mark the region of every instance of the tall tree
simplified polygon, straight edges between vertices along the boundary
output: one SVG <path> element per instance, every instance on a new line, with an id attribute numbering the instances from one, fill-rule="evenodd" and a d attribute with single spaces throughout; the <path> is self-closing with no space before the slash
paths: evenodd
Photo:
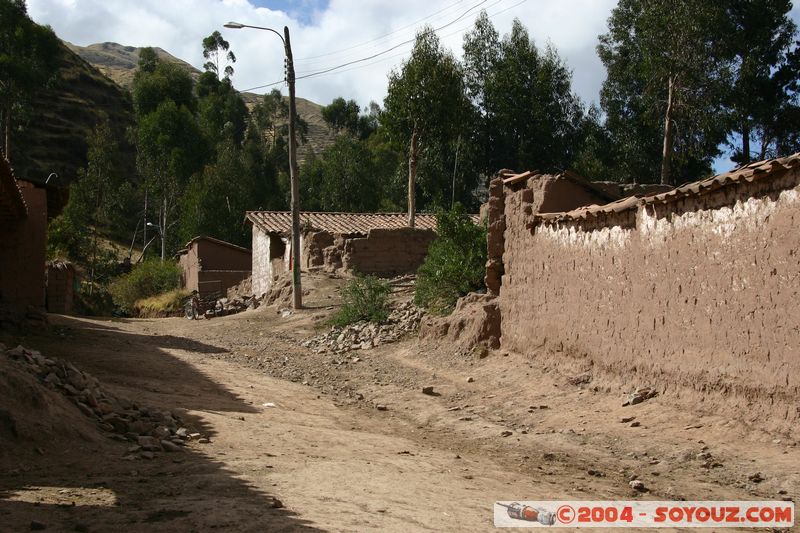
<path id="1" fill-rule="evenodd" d="M 662 183 L 671 184 L 679 180 L 694 177 L 708 169 L 725 135 L 723 105 L 729 80 L 730 65 L 719 35 L 727 28 L 724 13 L 716 3 L 702 0 L 620 0 L 608 21 L 609 31 L 600 37 L 598 52 L 609 73 L 601 92 L 602 105 L 609 118 L 608 125 L 615 144 L 620 147 L 620 158 L 641 162 L 629 178 L 651 181 L 657 175 Z"/>
<path id="2" fill-rule="evenodd" d="M 169 241 L 172 237 L 171 229 L 176 224 L 180 199 L 192 174 L 202 168 L 208 152 L 205 141 L 192 113 L 184 106 L 178 106 L 173 100 L 166 100 L 160 104 L 156 110 L 139 119 L 137 146 L 138 151 L 137 162 L 141 173 L 146 179 L 147 191 L 155 201 L 158 211 L 158 229 L 161 240 L 161 259 L 165 259 L 167 247 L 177 243 Z"/>
<path id="3" fill-rule="evenodd" d="M 90 282 L 106 279 L 112 274 L 116 264 L 116 258 L 108 249 L 101 245 L 100 233 L 115 224 L 131 194 L 131 185 L 119 174 L 119 146 L 107 121 L 95 127 L 88 140 L 87 166 L 79 170 L 77 180 L 71 184 L 69 200 L 62 214 L 50 224 L 48 239 L 48 247 L 51 256 L 67 256 L 87 269 Z"/>
<path id="4" fill-rule="evenodd" d="M 236 58 L 234 54 L 230 49 L 229 42 L 224 39 L 219 31 L 215 31 L 210 35 L 203 39 L 203 57 L 208 60 L 204 65 L 205 70 L 215 73 L 219 79 L 223 78 L 229 78 L 233 76 L 234 70 L 231 64 L 236 62 Z M 220 59 L 224 58 L 228 63 L 221 72 L 220 68 Z"/>
<path id="5" fill-rule="evenodd" d="M 221 142 L 226 138 L 230 137 L 239 145 L 243 140 L 247 123 L 248 111 L 246 105 L 240 95 L 233 87 L 230 79 L 219 80 L 213 72 L 206 72 L 201 74 L 195 87 L 198 98 L 198 121 L 211 143 L 215 145 Z"/>
<path id="6" fill-rule="evenodd" d="M 734 77 L 729 102 L 731 113 L 733 135 L 729 136 L 729 142 L 735 149 L 733 159 L 741 163 L 748 163 L 755 153 L 761 160 L 768 155 L 778 155 L 770 148 L 778 144 L 784 130 L 780 120 L 797 107 L 796 89 L 792 90 L 792 84 L 796 84 L 800 72 L 791 63 L 792 46 L 797 31 L 796 26 L 789 17 L 792 6 L 791 0 L 728 0 L 725 4 L 728 24 L 727 41 L 734 61 L 733 70 Z M 761 144 L 757 151 L 751 147 L 751 140 Z M 735 146 L 737 139 L 741 144 Z"/>
<path id="7" fill-rule="evenodd" d="M 48 27 L 38 25 L 31 21 L 27 14 L 26 4 L 24 0 L 0 0 L 0 147 L 4 151 L 6 158 L 11 158 L 11 139 L 15 117 L 26 110 L 35 91 L 43 87 L 56 76 L 59 53 L 59 42 L 52 30 Z"/>
<path id="8" fill-rule="evenodd" d="M 454 153 L 459 136 L 471 110 L 465 92 L 462 70 L 452 53 L 443 48 L 434 31 L 428 27 L 418 33 L 410 58 L 403 65 L 399 72 L 390 72 L 388 90 L 381 119 L 394 142 L 399 146 L 407 146 L 408 160 L 408 198 L 409 226 L 414 227 L 417 196 L 417 171 L 424 168 L 421 182 L 425 203 L 444 203 L 447 191 L 451 190 L 448 168 L 452 168 L 447 157 Z M 424 166 L 420 166 L 422 156 Z"/>

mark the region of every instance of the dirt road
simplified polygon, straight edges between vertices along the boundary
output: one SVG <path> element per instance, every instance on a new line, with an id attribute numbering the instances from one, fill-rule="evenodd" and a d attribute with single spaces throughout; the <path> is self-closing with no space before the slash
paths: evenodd
<path id="1" fill-rule="evenodd" d="M 491 531 L 493 502 L 500 499 L 779 499 L 796 497 L 800 483 L 800 451 L 791 437 L 767 434 L 718 417 L 672 410 L 668 394 L 635 406 L 621 407 L 621 393 L 585 380 L 578 382 L 548 369 L 544 361 L 496 351 L 484 359 L 448 354 L 446 347 L 421 344 L 415 339 L 340 356 L 314 354 L 298 343 L 314 333 L 330 311 L 319 301 L 302 312 L 285 317 L 269 308 L 208 321 L 191 322 L 182 319 L 116 320 L 53 317 L 50 333 L 13 340 L 69 361 L 96 376 L 115 393 L 158 408 L 173 410 L 211 442 L 191 441 L 187 454 L 160 454 L 153 460 L 125 460 L 126 444 L 109 439 L 66 449 L 56 441 L 21 460 L 0 478 L 0 531 L 27 531 L 33 519 L 54 531 L 295 531 Z M 628 486 L 631 479 L 641 479 L 648 492 L 636 492 Z M 434 386 L 435 395 L 421 394 L 422 386 Z"/>

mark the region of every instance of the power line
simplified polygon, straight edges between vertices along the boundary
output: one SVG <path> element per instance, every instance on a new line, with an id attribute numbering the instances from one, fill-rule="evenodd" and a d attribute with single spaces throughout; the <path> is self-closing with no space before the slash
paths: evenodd
<path id="1" fill-rule="evenodd" d="M 384 50 L 366 57 L 346 62 L 332 67 L 298 76 L 294 79 L 306 79 L 321 76 L 345 67 L 371 60 L 390 52 L 400 47 L 414 42 L 417 38 L 415 37 Z M 455 19 L 433 30 L 435 32 L 451 26 L 466 16 L 477 7 L 484 4 L 490 0 L 482 0 L 469 8 Z M 242 90 L 241 92 L 247 92 L 279 85 L 285 83 L 285 79 Z M 490 16 L 490 18 L 525 3 L 528 0 L 523 0 L 513 5 Z M 493 7 L 504 0 L 498 0 L 488 7 Z M 455 32 L 463 31 L 466 27 Z M 397 57 L 405 53 L 391 57 Z M 381 62 L 379 61 L 370 64 Z M 347 70 L 353 70 L 356 68 Z"/>
<path id="2" fill-rule="evenodd" d="M 364 46 L 383 39 L 386 37 L 393 35 L 410 27 L 412 27 L 441 13 L 449 10 L 453 7 L 464 1 L 462 0 L 458 0 L 452 4 L 412 23 L 380 36 L 373 39 L 338 50 L 323 54 L 296 59 L 295 62 L 302 62 L 329 56 Z"/>

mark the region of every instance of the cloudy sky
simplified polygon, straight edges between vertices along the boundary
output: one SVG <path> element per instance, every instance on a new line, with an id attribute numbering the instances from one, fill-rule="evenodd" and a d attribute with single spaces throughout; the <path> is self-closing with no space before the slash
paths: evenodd
<path id="1" fill-rule="evenodd" d="M 464 32 L 471 28 L 479 10 L 486 10 L 500 34 L 508 33 L 514 18 L 520 18 L 540 47 L 552 42 L 573 73 L 573 87 L 585 103 L 596 102 L 605 72 L 595 52 L 597 36 L 605 31 L 607 19 L 617 0 L 213 0 L 28 0 L 29 15 L 37 22 L 50 25 L 62 39 L 81 45 L 110 41 L 131 46 L 158 46 L 199 68 L 203 63 L 201 41 L 215 30 L 221 31 L 236 55 L 234 82 L 238 89 L 262 93 L 273 87 L 261 87 L 273 83 L 285 93 L 283 83 L 283 52 L 280 40 L 271 33 L 250 29 L 228 30 L 222 26 L 229 21 L 278 29 L 289 26 L 296 66 L 298 95 L 324 105 L 337 96 L 355 99 L 363 108 L 372 100 L 382 102 L 387 87 L 387 74 L 408 57 L 416 31 L 425 24 L 433 26 L 446 46 L 460 57 Z M 730 163 L 723 157 L 714 166 L 719 170 L 727 169 Z M 800 6 L 795 5 L 791 16 L 800 25 Z M 349 65 L 324 74 L 319 73 L 344 64 Z"/>
<path id="2" fill-rule="evenodd" d="M 51 25 L 60 37 L 79 45 L 110 41 L 132 46 L 158 46 L 200 68 L 203 64 L 201 40 L 215 30 L 220 30 L 237 56 L 234 79 L 236 87 L 243 90 L 280 80 L 283 76 L 283 53 L 279 38 L 269 33 L 251 29 L 234 30 L 222 28 L 230 20 L 252 25 L 282 29 L 285 24 L 290 30 L 298 77 L 387 51 L 381 55 L 320 76 L 297 80 L 298 95 L 325 105 L 338 96 L 354 98 L 364 107 L 371 100 L 382 101 L 386 91 L 387 73 L 408 57 L 415 31 L 426 23 L 442 30 L 438 32 L 444 43 L 460 56 L 463 35 L 473 24 L 478 11 L 485 9 L 501 34 L 509 31 L 514 16 L 522 21 L 540 46 L 552 41 L 573 71 L 575 89 L 586 102 L 595 100 L 605 72 L 594 51 L 597 35 L 602 33 L 615 0 L 216 0 L 28 0 L 29 13 L 35 21 Z"/>

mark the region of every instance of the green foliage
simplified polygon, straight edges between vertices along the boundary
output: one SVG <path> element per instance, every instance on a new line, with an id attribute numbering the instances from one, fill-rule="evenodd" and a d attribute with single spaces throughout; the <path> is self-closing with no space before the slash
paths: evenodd
<path id="1" fill-rule="evenodd" d="M 322 108 L 322 116 L 325 121 L 332 130 L 338 133 L 343 131 L 355 136 L 363 140 L 369 137 L 377 128 L 377 121 L 374 112 L 374 107 L 371 108 L 371 113 L 367 115 L 360 115 L 361 110 L 357 103 L 353 100 L 346 101 L 343 97 L 339 97 L 334 99 L 331 104 Z M 378 106 L 373 101 L 372 106 Z"/>
<path id="2" fill-rule="evenodd" d="M 177 263 L 173 261 L 146 260 L 145 262 L 135 265 L 130 273 L 124 275 L 115 280 L 109 287 L 114 302 L 124 313 L 131 313 L 135 308 L 135 303 L 140 300 L 176 289 L 181 281 L 181 270 Z"/>
<path id="3" fill-rule="evenodd" d="M 226 138 L 231 138 L 237 143 L 242 143 L 247 125 L 247 107 L 238 92 L 236 92 L 228 78 L 219 81 L 213 72 L 205 72 L 199 78 L 196 87 L 198 98 L 198 122 L 206 137 L 215 145 Z"/>
<path id="4" fill-rule="evenodd" d="M 367 143 L 347 134 L 338 136 L 333 145 L 325 149 L 320 157 L 309 159 L 303 164 L 300 174 L 302 178 L 304 209 L 320 211 L 331 211 L 364 212 L 375 211 L 379 209 L 383 191 L 385 171 L 375 161 Z"/>
<path id="5" fill-rule="evenodd" d="M 570 72 L 552 45 L 540 52 L 519 19 L 513 22 L 511 33 L 500 39 L 484 11 L 478 18 L 474 29 L 466 35 L 464 41 L 465 75 L 467 90 L 475 108 L 471 130 L 471 141 L 475 164 L 484 175 L 490 175 L 501 168 L 521 169 L 560 170 L 571 166 L 582 134 L 583 107 L 577 96 L 572 92 Z"/>
<path id="6" fill-rule="evenodd" d="M 424 264 L 418 269 L 415 296 L 415 304 L 425 307 L 435 314 L 446 314 L 452 311 L 458 298 L 472 291 L 478 290 L 483 287 L 487 254 L 486 243 L 486 228 L 473 223 L 460 204 L 456 204 L 450 211 L 438 211 L 437 216 L 437 237 L 430 246 Z"/>
<path id="7" fill-rule="evenodd" d="M 229 63 L 236 63 L 236 58 L 233 52 L 229 50 L 229 42 L 224 39 L 219 31 L 214 31 L 211 35 L 203 39 L 203 57 L 209 60 L 204 65 L 205 70 L 213 73 L 219 78 L 224 73 L 224 77 L 227 79 L 233 75 L 234 70 L 231 64 L 226 65 L 222 72 L 220 70 L 220 56 L 224 57 Z"/>
<path id="8" fill-rule="evenodd" d="M 145 55 L 145 65 L 135 73 L 132 91 L 134 108 L 138 117 L 142 117 L 157 110 L 160 105 L 166 101 L 173 101 L 177 107 L 185 107 L 192 112 L 196 107 L 196 102 L 193 92 L 193 84 L 191 76 L 185 70 L 174 64 L 156 59 L 149 55 Z M 140 56 L 140 66 L 142 63 L 142 56 Z"/>
<path id="9" fill-rule="evenodd" d="M 62 214 L 49 224 L 48 253 L 51 258 L 67 257 L 87 270 L 89 283 L 106 282 L 114 275 L 117 265 L 117 253 L 103 244 L 100 234 L 102 228 L 110 228 L 123 225 L 125 221 L 120 219 L 120 213 L 124 213 L 124 207 L 131 197 L 132 191 L 130 183 L 124 180 L 117 171 L 120 156 L 117 142 L 107 122 L 97 126 L 90 136 L 87 166 L 79 171 L 78 179 L 70 185 L 69 200 Z"/>
<path id="10" fill-rule="evenodd" d="M 478 180 L 470 165 L 457 165 L 456 155 L 460 153 L 458 146 L 472 110 L 465 92 L 462 69 L 452 53 L 443 47 L 434 31 L 429 27 L 418 33 L 410 59 L 404 63 L 400 71 L 390 73 L 387 94 L 384 103 L 384 110 L 380 115 L 381 124 L 386 130 L 388 137 L 398 151 L 408 153 L 412 137 L 418 138 L 418 153 L 408 156 L 419 161 L 417 184 L 415 191 L 419 209 L 424 209 L 431 206 L 448 204 L 452 193 L 453 170 L 460 168 L 459 181 L 462 185 L 457 199 L 472 204 L 470 193 Z"/>
<path id="11" fill-rule="evenodd" d="M 35 24 L 28 16 L 25 0 L 0 0 L 0 142 L 0 148 L 6 153 L 6 157 L 10 158 L 9 149 L 14 117 L 28 109 L 35 91 L 43 87 L 56 76 L 59 53 L 59 42 L 51 28 Z"/>
<path id="12" fill-rule="evenodd" d="M 607 125 L 619 167 L 616 173 L 621 180 L 647 182 L 660 180 L 674 183 L 696 178 L 709 170 L 713 159 L 718 153 L 718 146 L 725 138 L 724 98 L 730 85 L 731 58 L 726 52 L 726 40 L 740 36 L 725 36 L 727 22 L 722 3 L 699 0 L 671 0 L 660 2 L 641 0 L 620 0 L 609 20 L 609 31 L 600 37 L 598 52 L 609 73 L 601 92 L 601 103 L 608 117 Z M 675 133 L 665 147 L 665 122 Z M 672 87 L 672 108 L 667 105 L 669 88 Z"/>
<path id="13" fill-rule="evenodd" d="M 388 298 L 391 291 L 387 282 L 373 276 L 359 276 L 350 281 L 341 289 L 342 307 L 331 319 L 331 323 L 338 326 L 345 326 L 355 322 L 364 320 L 376 323 L 380 323 L 386 320 L 389 314 L 388 303 Z"/>

